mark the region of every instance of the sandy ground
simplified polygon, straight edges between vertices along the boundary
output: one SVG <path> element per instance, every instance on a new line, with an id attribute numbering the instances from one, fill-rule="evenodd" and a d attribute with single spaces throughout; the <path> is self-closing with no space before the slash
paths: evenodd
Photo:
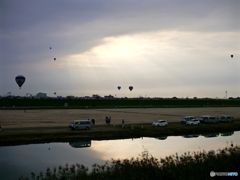
<path id="1" fill-rule="evenodd" d="M 121 124 L 122 119 L 124 119 L 126 124 L 145 123 L 151 123 L 157 120 L 163 119 L 169 122 L 180 122 L 181 118 L 185 116 L 192 116 L 211 115 L 215 116 L 228 115 L 232 115 L 236 119 L 240 118 L 240 107 L 226 107 L 222 108 L 216 107 L 218 108 L 149 108 L 145 109 L 141 108 L 131 109 L 93 109 L 95 110 L 90 109 L 78 110 L 74 109 L 54 110 L 27 110 L 26 113 L 22 110 L 0 110 L 0 125 L 4 128 L 18 128 L 41 127 L 60 127 L 58 126 L 67 127 L 72 120 L 79 120 L 90 119 L 94 118 L 96 122 L 96 125 L 101 125 L 105 124 L 105 116 L 111 116 L 111 124 Z"/>

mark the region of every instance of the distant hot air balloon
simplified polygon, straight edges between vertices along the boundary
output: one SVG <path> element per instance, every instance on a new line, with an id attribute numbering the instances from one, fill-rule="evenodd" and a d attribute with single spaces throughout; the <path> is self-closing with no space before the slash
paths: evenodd
<path id="1" fill-rule="evenodd" d="M 129 90 L 132 91 L 133 87 L 134 86 L 129 86 Z"/>
<path id="2" fill-rule="evenodd" d="M 49 48 L 52 49 L 52 47 Z"/>
<path id="3" fill-rule="evenodd" d="M 53 59 L 56 60 L 56 58 Z"/>
<path id="4" fill-rule="evenodd" d="M 118 90 L 122 89 L 121 88 L 121 86 L 118 86 Z"/>
<path id="5" fill-rule="evenodd" d="M 20 75 L 18 75 L 15 79 L 15 80 L 21 90 L 21 87 L 24 83 L 26 79 L 25 78 L 24 76 Z"/>
<path id="6" fill-rule="evenodd" d="M 56 92 L 54 92 L 54 95 L 56 95 Z"/>
<path id="7" fill-rule="evenodd" d="M 233 58 L 233 55 L 231 55 L 231 58 Z"/>

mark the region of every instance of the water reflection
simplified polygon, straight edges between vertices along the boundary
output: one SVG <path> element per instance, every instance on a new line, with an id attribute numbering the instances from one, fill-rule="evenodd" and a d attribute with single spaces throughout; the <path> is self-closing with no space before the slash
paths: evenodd
<path id="1" fill-rule="evenodd" d="M 87 147 L 91 147 L 91 140 L 89 141 L 79 141 L 69 142 L 69 145 L 74 148 L 80 148 Z"/>
<path id="2" fill-rule="evenodd" d="M 35 144 L 15 146 L 5 146 L 0 147 L 0 152 L 1 156 L 0 161 L 0 169 L 1 179 L 16 179 L 22 175 L 30 177 L 30 172 L 33 172 L 38 175 L 40 171 L 45 172 L 47 167 L 52 168 L 60 166 L 65 166 L 66 163 L 71 164 L 79 163 L 87 166 L 91 171 L 91 166 L 95 163 L 102 165 L 108 160 L 115 159 L 122 159 L 136 157 L 146 148 L 152 156 L 159 159 L 177 153 L 180 155 L 188 151 L 192 152 L 202 150 L 208 151 L 235 145 L 240 143 L 240 131 L 233 132 L 227 132 L 204 134 L 197 134 L 181 136 L 175 136 L 149 137 L 145 137 L 111 140 L 103 140 L 75 141 L 56 143 Z M 89 147 L 87 148 L 81 148 L 83 147 Z"/>
<path id="3" fill-rule="evenodd" d="M 195 134 L 193 135 L 187 135 L 181 136 L 184 138 L 196 138 L 200 136 L 200 134 Z"/>
<path id="4" fill-rule="evenodd" d="M 232 136 L 234 133 L 234 131 L 230 132 L 221 133 L 221 136 Z"/>
<path id="5" fill-rule="evenodd" d="M 204 134 L 202 135 L 206 138 L 218 137 L 219 135 L 219 133 L 211 133 L 209 134 Z"/>
<path id="6" fill-rule="evenodd" d="M 166 137 L 155 137 L 156 139 L 161 140 L 166 140 L 167 139 L 167 135 Z"/>

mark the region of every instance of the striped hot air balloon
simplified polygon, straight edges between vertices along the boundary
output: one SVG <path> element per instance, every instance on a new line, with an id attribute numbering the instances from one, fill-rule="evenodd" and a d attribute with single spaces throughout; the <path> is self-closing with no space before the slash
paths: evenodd
<path id="1" fill-rule="evenodd" d="M 21 90 L 21 87 L 24 83 L 26 79 L 24 76 L 20 75 L 18 75 L 15 79 L 15 80 Z"/>

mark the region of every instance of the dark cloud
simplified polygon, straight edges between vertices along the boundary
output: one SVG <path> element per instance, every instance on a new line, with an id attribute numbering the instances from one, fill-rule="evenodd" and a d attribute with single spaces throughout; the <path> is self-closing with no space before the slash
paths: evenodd
<path id="1" fill-rule="evenodd" d="M 144 0 L 81 0 L 43 0 L 39 1 L 25 0 L 2 0 L 0 3 L 0 23 L 1 27 L 0 32 L 0 64 L 1 76 L 18 74 L 16 70 L 22 71 L 31 64 L 31 68 L 38 68 L 34 65 L 46 60 L 52 61 L 54 57 L 58 58 L 72 54 L 79 54 L 89 50 L 96 45 L 101 44 L 104 37 L 155 31 L 170 31 L 175 30 L 197 32 L 239 32 L 240 27 L 240 4 L 239 0 L 217 0 L 213 1 L 203 0 L 199 1 L 185 0 L 152 0 L 148 1 Z M 237 43 L 232 46 L 240 46 Z M 48 50 L 51 45 L 52 50 Z"/>

